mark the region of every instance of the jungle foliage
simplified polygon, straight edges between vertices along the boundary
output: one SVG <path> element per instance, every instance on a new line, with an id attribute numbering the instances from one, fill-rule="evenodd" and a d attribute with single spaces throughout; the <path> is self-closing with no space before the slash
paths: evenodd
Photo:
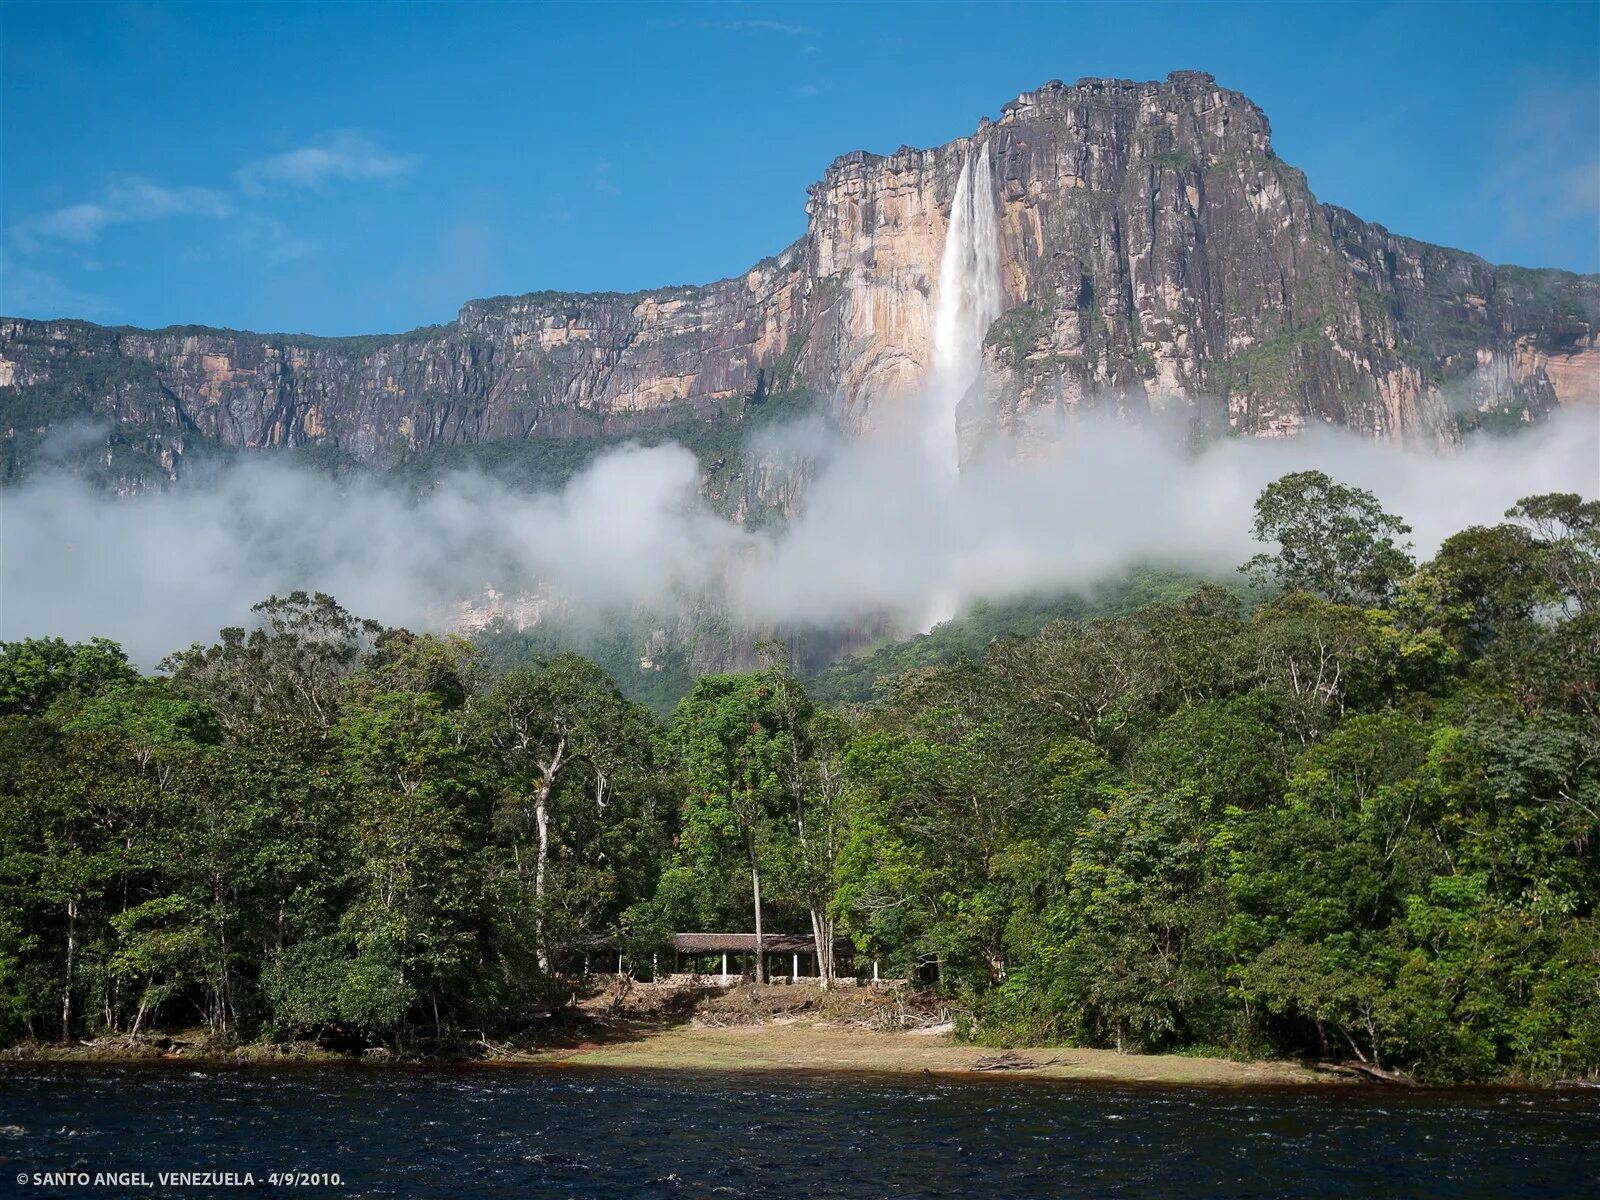
<path id="1" fill-rule="evenodd" d="M 1441 1081 L 1600 1076 L 1600 504 L 1567 494 L 1526 498 L 1497 526 L 1465 529 L 1419 565 L 1398 540 L 1406 530 L 1369 495 L 1306 472 L 1273 483 L 1257 506 L 1262 602 L 1247 610 L 1236 591 L 1199 583 L 1117 615 L 1074 615 L 928 663 L 898 663 L 838 708 L 812 697 L 774 647 L 761 671 L 700 677 L 667 721 L 624 697 L 604 670 L 570 652 L 496 663 L 468 641 L 380 627 L 300 592 L 259 605 L 254 621 L 140 676 L 113 643 L 37 639 L 0 645 L 0 1041 L 68 1039 L 203 1022 L 220 1036 L 406 1042 L 520 1025 L 567 994 L 602 936 L 644 973 L 672 930 L 731 928 L 848 936 L 866 959 L 944 990 L 978 1040 L 1356 1059 Z"/>

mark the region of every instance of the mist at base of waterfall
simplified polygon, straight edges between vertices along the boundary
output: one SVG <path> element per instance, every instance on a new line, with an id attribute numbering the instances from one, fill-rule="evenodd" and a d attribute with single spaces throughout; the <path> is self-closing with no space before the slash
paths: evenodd
<path id="1" fill-rule="evenodd" d="M 822 628 L 876 620 L 900 628 L 920 626 L 973 602 L 1082 589 L 1139 564 L 1226 575 L 1257 549 L 1249 537 L 1254 499 L 1268 482 L 1290 471 L 1315 468 L 1373 493 L 1414 527 L 1415 553 L 1424 558 L 1447 536 L 1471 524 L 1494 524 L 1521 496 L 1554 490 L 1594 495 L 1600 450 L 1600 410 L 1574 408 L 1510 437 L 1481 436 L 1447 451 L 1375 442 L 1332 430 L 1285 440 L 1224 439 L 1195 454 L 1156 428 L 1085 421 L 1019 462 L 1000 454 L 955 473 L 932 468 L 914 436 L 827 439 L 809 425 L 763 433 L 763 455 L 790 443 L 813 463 L 803 508 L 781 529 L 751 530 L 714 511 L 700 493 L 701 465 L 682 446 L 625 447 L 598 459 L 560 491 L 530 494 L 474 472 L 447 476 L 420 499 L 378 476 L 347 483 L 268 459 L 247 459 L 207 480 L 126 498 L 108 497 L 68 474 L 42 475 L 0 494 L 1 638 L 111 636 L 143 665 L 246 619 L 250 605 L 274 592 L 320 589 L 363 616 L 417 629 L 450 629 L 455 608 L 493 588 L 505 595 L 534 595 L 565 614 L 671 609 L 680 598 L 714 602 L 736 623 Z"/>

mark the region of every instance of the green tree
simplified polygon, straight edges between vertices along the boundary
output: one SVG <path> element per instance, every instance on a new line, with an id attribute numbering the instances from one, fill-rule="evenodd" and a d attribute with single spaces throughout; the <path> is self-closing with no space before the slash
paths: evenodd
<path id="1" fill-rule="evenodd" d="M 764 674 L 771 687 L 773 715 L 784 738 L 786 757 L 778 769 L 788 812 L 786 835 L 774 845 L 784 860 L 778 874 L 780 892 L 809 915 L 821 987 L 828 988 L 835 974 L 836 911 L 834 902 L 838 861 L 848 830 L 845 758 L 850 740 L 850 724 L 840 715 L 815 707 L 777 647 L 768 647 L 778 659 Z"/>
<path id="2" fill-rule="evenodd" d="M 1073 839 L 1062 896 L 1045 917 L 1050 936 L 1037 968 L 1049 982 L 1051 1006 L 1065 1015 L 1075 1037 L 1094 1043 L 1151 1050 L 1213 1036 L 1220 1025 L 1216 957 L 1212 944 L 1226 916 L 1220 874 L 1212 867 L 1211 831 L 1206 802 L 1186 786 L 1156 794 L 1103 785 L 1096 806 L 1086 814 Z"/>
<path id="3" fill-rule="evenodd" d="M 115 733 L 66 734 L 46 757 L 24 765 L 10 777 L 11 791 L 0 808 L 0 884 L 5 890 L 7 909 L 21 918 L 16 924 L 35 933 L 29 942 L 45 963 L 40 984 L 56 992 L 62 1041 L 69 1040 L 88 1010 L 85 995 L 103 999 L 109 1025 L 117 1019 L 118 997 L 106 964 L 114 949 L 110 916 L 140 904 L 156 864 L 157 846 L 153 832 L 165 825 L 167 798 L 136 766 L 126 741 Z"/>
<path id="4" fill-rule="evenodd" d="M 687 791 L 681 824 L 683 842 L 689 858 L 713 870 L 726 865 L 730 852 L 741 850 L 749 872 L 756 940 L 756 979 L 766 982 L 762 847 L 782 831 L 787 800 L 783 776 L 794 760 L 796 735 L 787 698 L 781 702 L 772 678 L 766 674 L 702 676 L 677 709 L 667 737 L 678 757 Z"/>
<path id="5" fill-rule="evenodd" d="M 348 706 L 336 730 L 351 783 L 350 837 L 355 895 L 340 924 L 353 943 L 366 980 L 376 979 L 380 968 L 393 971 L 393 983 L 383 989 L 387 997 L 412 988 L 429 997 L 436 1033 L 442 1033 L 438 995 L 472 965 L 475 934 L 470 912 L 479 889 L 473 872 L 479 861 L 470 844 L 466 808 L 472 796 L 472 772 L 459 721 L 433 692 L 370 691 Z"/>
<path id="6" fill-rule="evenodd" d="M 1254 809 L 1278 796 L 1282 786 L 1284 750 L 1282 737 L 1259 718 L 1247 701 L 1199 701 L 1182 707 L 1161 722 L 1137 750 L 1133 760 L 1133 777 L 1161 791 L 1188 786 L 1216 805 L 1228 804 Z"/>
<path id="7" fill-rule="evenodd" d="M 1002 720 L 996 694 L 1004 689 L 1003 680 L 968 663 L 921 674 L 895 693 L 878 720 L 880 727 L 854 739 L 846 761 L 852 790 L 850 836 L 845 848 L 839 900 L 857 937 L 874 950 L 898 949 L 890 956 L 912 970 L 932 965 L 940 980 L 954 986 L 985 986 L 1008 971 L 1007 934 L 1021 847 L 1049 817 L 1049 807 L 1040 802 L 1044 773 L 1039 731 L 1025 722 Z"/>
<path id="8" fill-rule="evenodd" d="M 1336 483 L 1322 471 L 1304 471 L 1285 475 L 1265 488 L 1256 501 L 1253 535 L 1257 541 L 1278 546 L 1274 552 L 1257 554 L 1241 568 L 1259 585 L 1274 584 L 1288 590 L 1305 590 L 1337 604 L 1380 605 L 1389 603 L 1413 566 L 1406 547 L 1395 541 L 1411 531 L 1400 519 L 1385 512 L 1370 492 Z"/>
<path id="9" fill-rule="evenodd" d="M 1398 960 L 1392 929 L 1404 913 L 1407 893 L 1446 865 L 1439 838 L 1430 835 L 1440 812 L 1439 796 L 1424 772 L 1430 731 L 1405 714 L 1390 711 L 1351 717 L 1323 742 L 1304 752 L 1289 780 L 1283 802 L 1254 812 L 1232 807 L 1217 843 L 1229 851 L 1228 884 L 1235 910 L 1223 941 L 1230 949 L 1246 1003 L 1259 1004 L 1277 1018 L 1310 1021 L 1325 1052 L 1330 1034 L 1336 1034 L 1358 1057 L 1382 1065 L 1394 1025 L 1383 998 L 1392 990 Z"/>
<path id="10" fill-rule="evenodd" d="M 1585 501 L 1575 493 L 1551 493 L 1524 498 L 1505 515 L 1530 529 L 1542 554 L 1549 580 L 1560 597 L 1568 617 L 1594 613 L 1600 606 L 1600 501 Z"/>
<path id="11" fill-rule="evenodd" d="M 1462 654 L 1479 655 L 1498 637 L 1509 636 L 1542 606 L 1560 599 L 1533 534 L 1523 526 L 1506 524 L 1493 527 L 1475 526 L 1447 538 L 1434 558 L 1419 569 L 1402 594 L 1401 610 L 1417 625 L 1437 627 Z"/>
<path id="12" fill-rule="evenodd" d="M 632 780 L 647 760 L 653 722 L 648 711 L 627 701 L 604 671 L 578 655 L 561 654 L 540 665 L 509 671 L 473 709 L 475 734 L 494 751 L 507 780 L 501 806 L 501 827 L 511 836 L 518 874 L 531 878 L 541 968 L 548 972 L 554 963 L 547 937 L 547 886 L 552 846 L 552 807 L 560 796 L 572 795 L 572 802 L 593 805 L 597 814 L 607 809 L 615 780 Z M 523 847 L 530 834 L 535 842 L 531 870 L 524 860 Z"/>
<path id="13" fill-rule="evenodd" d="M 127 983 L 139 992 L 138 1006 L 129 1034 L 130 1044 L 136 1039 L 147 1016 L 168 1001 L 183 994 L 188 988 L 205 981 L 204 965 L 212 953 L 205 914 L 180 893 L 149 899 L 112 917 L 110 924 L 117 935 L 116 948 L 108 964 L 111 976 Z"/>
<path id="14" fill-rule="evenodd" d="M 354 617 L 329 596 L 296 591 L 285 597 L 274 596 L 252 607 L 257 623 L 247 631 L 242 626 L 223 629 L 220 642 L 208 648 L 197 645 L 169 656 L 161 663 L 181 689 L 206 699 L 230 734 L 260 719 L 299 721 L 329 727 L 338 717 L 342 685 L 371 653 L 382 628 L 375 622 Z"/>
<path id="15" fill-rule="evenodd" d="M 0 715 L 13 714 L 42 715 L 63 698 L 82 702 L 136 682 L 139 677 L 116 642 L 97 637 L 85 643 L 69 643 L 60 638 L 40 638 L 0 643 Z"/>

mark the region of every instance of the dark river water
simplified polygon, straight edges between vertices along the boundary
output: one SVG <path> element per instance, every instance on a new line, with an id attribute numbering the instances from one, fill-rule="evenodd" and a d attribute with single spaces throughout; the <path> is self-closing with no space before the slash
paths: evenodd
<path id="1" fill-rule="evenodd" d="M 539 1068 L 226 1070 L 9 1067 L 0 1068 L 0 1195 L 304 1195 L 433 1197 L 958 1197 L 991 1200 L 1068 1197 L 1354 1197 L 1417 1198 L 1600 1197 L 1600 1092 L 1567 1092 L 1133 1088 L 1008 1080 L 954 1083 L 852 1076 L 708 1074 Z M 161 1171 L 252 1173 L 254 1186 L 162 1186 Z M 271 1173 L 338 1174 L 338 1184 L 272 1184 Z M 91 1182 L 56 1186 L 34 1180 L 35 1172 L 83 1172 Z M 142 1172 L 144 1178 L 95 1186 L 98 1172 Z"/>

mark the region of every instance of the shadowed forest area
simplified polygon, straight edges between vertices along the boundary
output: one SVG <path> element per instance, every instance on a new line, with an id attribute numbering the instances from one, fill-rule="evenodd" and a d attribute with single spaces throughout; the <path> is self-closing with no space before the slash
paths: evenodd
<path id="1" fill-rule="evenodd" d="M 1420 565 L 1408 553 L 1405 524 L 1367 493 L 1305 471 L 1278 479 L 1258 499 L 1248 591 L 1207 583 L 1123 615 L 1063 620 L 866 681 L 857 662 L 834 674 L 837 706 L 814 700 L 774 646 L 759 672 L 701 677 L 664 722 L 584 657 L 560 653 L 503 669 L 471 641 L 378 627 L 323 595 L 276 596 L 257 606 L 252 624 L 171 656 L 158 676 L 141 676 L 114 643 L 32 639 L 0 645 L 0 1043 L 126 1036 L 200 1024 L 234 1042 L 304 1038 L 405 1048 L 474 1031 L 521 1029 L 562 1000 L 599 938 L 642 971 L 678 930 L 812 933 L 826 971 L 835 937 L 947 997 L 961 1036 L 980 1042 L 1353 1060 L 1440 1081 L 1600 1077 L 1600 502 L 1565 494 L 1527 497 L 1498 526 L 1464 529 Z"/>

